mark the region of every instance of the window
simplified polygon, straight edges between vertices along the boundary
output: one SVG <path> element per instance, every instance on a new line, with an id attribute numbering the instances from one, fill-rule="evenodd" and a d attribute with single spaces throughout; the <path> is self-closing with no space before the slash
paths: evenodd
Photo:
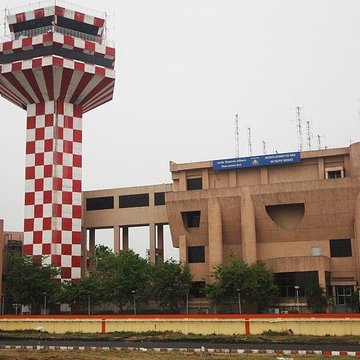
<path id="1" fill-rule="evenodd" d="M 326 168 L 325 171 L 326 179 L 334 179 L 343 178 L 344 176 L 344 171 L 343 167 L 335 167 L 333 168 Z"/>
<path id="2" fill-rule="evenodd" d="M 295 297 L 295 286 L 299 286 L 299 296 L 305 296 L 305 290 L 310 287 L 319 285 L 318 272 L 316 271 L 308 271 L 306 272 L 296 272 L 278 273 L 274 274 L 274 279 L 279 288 L 281 297 Z"/>
<path id="3" fill-rule="evenodd" d="M 200 218 L 201 212 L 199 211 L 190 211 L 186 212 L 182 212 L 183 222 L 184 222 L 184 226 L 188 228 L 192 228 L 199 227 L 200 225 Z"/>
<path id="4" fill-rule="evenodd" d="M 154 202 L 155 206 L 164 205 L 165 205 L 165 193 L 163 192 L 156 192 L 154 195 Z"/>
<path id="5" fill-rule="evenodd" d="M 351 301 L 351 297 L 353 289 L 351 286 L 335 286 L 336 298 L 336 303 L 339 305 L 349 305 Z"/>
<path id="6" fill-rule="evenodd" d="M 119 208 L 123 208 L 140 207 L 149 206 L 149 196 L 148 192 L 143 194 L 125 195 L 119 196 Z"/>
<path id="7" fill-rule="evenodd" d="M 188 263 L 204 263 L 205 261 L 205 247 L 203 246 L 189 246 L 188 249 Z"/>
<path id="8" fill-rule="evenodd" d="M 202 179 L 201 177 L 199 178 L 191 178 L 187 179 L 187 190 L 197 190 L 202 189 Z"/>
<path id="9" fill-rule="evenodd" d="M 112 197 L 98 197 L 96 198 L 92 198 L 86 199 L 86 210 L 89 211 L 100 210 L 109 209 L 113 209 L 114 207 L 114 198 Z"/>
<path id="10" fill-rule="evenodd" d="M 330 256 L 333 257 L 352 257 L 351 240 L 349 239 L 338 239 L 336 240 L 330 240 Z"/>
<path id="11" fill-rule="evenodd" d="M 204 290 L 205 288 L 205 281 L 193 281 L 191 282 L 190 295 L 193 297 L 200 298 L 204 298 L 205 296 Z"/>

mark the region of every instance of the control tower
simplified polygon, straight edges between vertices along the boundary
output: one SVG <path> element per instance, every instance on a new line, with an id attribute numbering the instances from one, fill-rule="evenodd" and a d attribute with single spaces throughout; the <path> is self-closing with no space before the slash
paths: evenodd
<path id="1" fill-rule="evenodd" d="M 95 16 L 59 6 L 60 1 L 56 1 L 53 5 L 26 11 L 11 11 L 7 17 L 12 41 L 0 43 L 0 95 L 27 112 L 26 129 L 25 207 L 23 252 L 59 268 L 61 280 L 72 280 L 81 278 L 81 255 L 82 237 L 81 232 L 82 204 L 82 122 L 83 114 L 111 100 L 113 96 L 115 77 L 114 69 L 115 49 L 107 46 L 104 41 L 105 16 Z M 2 115 L 0 121 L 11 121 Z"/>

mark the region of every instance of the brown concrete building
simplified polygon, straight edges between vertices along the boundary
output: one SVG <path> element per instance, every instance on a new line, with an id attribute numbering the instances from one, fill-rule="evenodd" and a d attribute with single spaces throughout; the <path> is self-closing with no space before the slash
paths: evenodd
<path id="1" fill-rule="evenodd" d="M 96 239 L 96 229 L 113 229 L 113 246 L 114 252 L 129 249 L 129 228 L 134 227 L 149 226 L 149 242 L 148 257 L 151 262 L 163 261 L 164 255 L 164 225 L 168 224 L 165 202 L 165 194 L 172 191 L 172 184 L 155 185 L 91 191 L 83 192 L 83 240 L 82 253 L 83 265 L 82 263 L 83 274 L 86 274 L 86 259 L 94 255 Z"/>
<path id="2" fill-rule="evenodd" d="M 4 296 L 6 285 L 4 281 L 4 276 L 9 269 L 9 258 L 14 252 L 18 252 L 22 253 L 23 237 L 23 232 L 12 232 L 4 230 L 4 220 L 0 219 L 0 249 L 2 256 L 0 256 L 0 289 L 1 293 L 0 304 L 0 313 L 3 314 L 4 312 Z"/>
<path id="3" fill-rule="evenodd" d="M 360 142 L 345 148 L 302 152 L 298 162 L 291 164 L 263 166 L 255 158 L 255 165 L 245 168 L 215 169 L 213 161 L 180 164 L 170 163 L 173 182 L 173 191 L 166 194 L 166 208 L 174 246 L 179 247 L 181 260 L 188 263 L 195 281 L 211 281 L 211 272 L 215 265 L 224 263 L 230 254 L 234 253 L 249 263 L 259 260 L 264 261 L 275 274 L 283 296 L 295 298 L 295 286 L 300 286 L 300 297 L 306 284 L 318 284 L 334 295 L 336 304 L 341 305 L 347 303 L 352 292 L 359 283 L 360 277 L 360 194 Z"/>

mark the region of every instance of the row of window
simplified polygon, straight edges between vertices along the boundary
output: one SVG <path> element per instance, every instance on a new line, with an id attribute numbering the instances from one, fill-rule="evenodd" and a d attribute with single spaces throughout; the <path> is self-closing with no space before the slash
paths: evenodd
<path id="1" fill-rule="evenodd" d="M 331 257 L 352 257 L 351 243 L 351 239 L 338 239 L 336 240 L 330 240 L 330 253 Z M 284 284 L 289 283 L 289 284 L 296 283 L 300 285 L 303 284 L 309 284 L 318 282 L 318 277 L 313 274 L 318 272 L 303 272 L 301 273 L 286 273 L 287 278 L 282 279 L 281 281 L 284 281 Z M 188 263 L 205 263 L 205 246 L 189 246 L 187 250 Z M 292 277 L 296 275 L 296 278 Z M 293 296 L 291 295 L 285 295 L 288 296 Z M 288 288 L 290 289 L 292 285 Z M 293 291 L 291 289 L 291 294 Z"/>
<path id="2" fill-rule="evenodd" d="M 141 194 L 123 195 L 119 196 L 119 208 L 145 207 L 149 205 L 150 202 L 148 193 Z M 86 210 L 89 211 L 110 209 L 114 208 L 114 196 L 107 196 L 109 197 L 104 197 L 90 198 L 86 199 Z M 154 205 L 157 206 L 161 205 L 165 205 L 165 192 L 158 192 L 154 194 Z"/>
<path id="3" fill-rule="evenodd" d="M 340 168 L 325 169 L 325 178 L 328 179 L 332 179 L 343 178 L 344 176 L 344 171 L 342 167 L 338 167 Z M 202 179 L 201 177 L 198 177 L 194 178 L 188 178 L 187 181 L 187 190 L 201 190 L 203 187 Z"/>
<path id="4" fill-rule="evenodd" d="M 331 168 L 325 169 L 325 178 L 328 179 L 332 179 L 343 178 L 344 176 L 344 170 L 341 166 L 336 168 Z M 188 178 L 187 181 L 187 190 L 199 190 L 203 188 L 202 178 L 200 177 L 196 177 L 192 178 Z"/>

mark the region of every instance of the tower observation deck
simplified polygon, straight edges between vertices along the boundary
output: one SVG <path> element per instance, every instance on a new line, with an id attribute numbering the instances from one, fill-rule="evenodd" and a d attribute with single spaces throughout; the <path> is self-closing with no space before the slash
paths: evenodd
<path id="1" fill-rule="evenodd" d="M 24 237 L 23 253 L 41 259 L 46 264 L 51 264 L 61 269 L 60 278 L 63 280 L 72 280 L 81 278 L 81 252 L 82 244 L 81 225 L 82 209 L 81 205 L 82 157 L 82 118 L 84 113 L 111 100 L 113 96 L 115 77 L 114 67 L 115 49 L 106 45 L 103 40 L 105 19 L 58 6 L 54 5 L 18 13 L 14 12 L 7 16 L 12 41 L 0 43 L 0 92 L 1 96 L 27 111 L 26 133 L 25 204 Z M 1 121 L 7 121 L 2 116 Z"/>

